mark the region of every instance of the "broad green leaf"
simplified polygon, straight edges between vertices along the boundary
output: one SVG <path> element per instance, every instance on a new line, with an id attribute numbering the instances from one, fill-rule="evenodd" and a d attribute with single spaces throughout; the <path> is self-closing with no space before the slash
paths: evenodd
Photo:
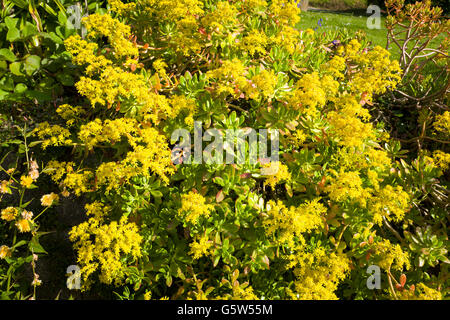
<path id="1" fill-rule="evenodd" d="M 40 57 L 35 55 L 32 55 L 26 58 L 24 68 L 27 75 L 32 75 L 40 66 L 41 59 Z"/>
<path id="2" fill-rule="evenodd" d="M 20 33 L 19 29 L 15 28 L 10 28 L 7 33 L 6 38 L 8 41 L 13 42 L 18 39 L 20 38 Z"/>
<path id="3" fill-rule="evenodd" d="M 22 83 L 18 83 L 15 87 L 14 92 L 17 93 L 22 93 L 26 91 L 28 89 L 26 85 Z"/>
<path id="4" fill-rule="evenodd" d="M 13 91 L 14 89 L 14 83 L 11 77 L 8 77 L 6 76 L 0 79 L 0 89 L 2 89 L 6 91 Z"/>
<path id="5" fill-rule="evenodd" d="M 0 59 L 3 60 L 7 60 L 11 62 L 14 62 L 16 59 L 16 57 L 12 51 L 6 48 L 2 48 L 1 50 L 0 48 Z"/>
<path id="6" fill-rule="evenodd" d="M 21 71 L 21 70 L 23 63 L 21 62 L 14 62 L 10 64 L 10 70 L 12 74 L 19 76 L 24 76 L 24 75 Z"/>
<path id="7" fill-rule="evenodd" d="M 17 18 L 6 17 L 5 19 L 5 23 L 9 30 L 10 29 L 15 28 L 19 19 Z"/>
<path id="8" fill-rule="evenodd" d="M 37 27 L 34 25 L 28 22 L 27 23 L 21 30 L 22 36 L 24 38 L 28 37 L 33 36 L 39 33 Z"/>

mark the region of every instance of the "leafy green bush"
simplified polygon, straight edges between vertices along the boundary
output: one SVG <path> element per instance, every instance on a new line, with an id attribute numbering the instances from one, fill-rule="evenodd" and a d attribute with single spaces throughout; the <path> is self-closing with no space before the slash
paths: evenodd
<path id="1" fill-rule="evenodd" d="M 71 33 L 64 41 L 64 48 L 81 75 L 75 79 L 76 94 L 64 96 L 51 112 L 53 116 L 33 126 L 32 141 L 26 148 L 25 166 L 9 172 L 2 182 L 2 193 L 39 184 L 42 177 L 51 178 L 53 191 L 42 198 L 42 205 L 52 205 L 57 198 L 88 199 L 85 221 L 72 228 L 69 234 L 81 269 L 83 290 L 94 290 L 96 284 L 103 283 L 121 299 L 177 298 L 212 299 L 371 299 L 375 298 L 434 299 L 443 297 L 447 286 L 446 228 L 423 228 L 429 218 L 413 208 L 423 199 L 422 191 L 443 173 L 442 169 L 424 159 L 408 163 L 403 160 L 404 151 L 381 127 L 373 124 L 367 107 L 373 103 L 373 98 L 395 88 L 401 79 L 400 64 L 389 59 L 389 52 L 379 46 L 369 47 L 354 37 L 339 32 L 319 35 L 312 30 L 296 30 L 300 13 L 295 2 L 254 0 L 250 1 L 149 0 L 126 3 L 110 0 L 108 12 L 99 11 L 83 19 L 87 35 Z M 212 150 L 207 137 L 197 132 L 209 129 L 228 138 L 229 130 L 243 129 L 261 138 L 266 128 L 278 132 L 278 160 L 235 158 L 235 164 L 211 160 L 210 154 L 220 159 L 221 149 Z M 10 218 L 8 210 L 2 211 L 4 236 L 0 254 L 7 264 L 25 254 L 14 247 L 18 215 Z M 377 264 L 382 270 L 382 290 L 371 290 L 367 285 L 367 267 Z M 193 162 L 178 152 L 192 145 L 172 135 L 182 127 L 194 137 Z M 29 147 L 45 157 L 37 177 L 26 170 L 33 162 L 28 157 Z M 242 138 L 233 137 L 224 147 L 228 154 L 238 154 L 234 147 Z M 433 212 L 433 219 L 447 225 L 442 212 Z M 247 152 L 256 143 L 243 139 Z M 29 232 L 36 234 L 38 225 L 31 224 Z M 21 204 L 1 205 L 23 210 Z M 11 288 L 2 284 L 3 290 L 10 294 Z"/>

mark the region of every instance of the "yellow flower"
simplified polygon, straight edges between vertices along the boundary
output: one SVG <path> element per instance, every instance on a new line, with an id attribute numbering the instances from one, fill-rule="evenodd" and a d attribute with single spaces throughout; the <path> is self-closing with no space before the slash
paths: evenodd
<path id="1" fill-rule="evenodd" d="M 29 220 L 27 219 L 20 219 L 20 220 L 16 222 L 16 226 L 21 234 L 22 233 L 23 233 L 31 231 L 31 224 Z"/>
<path id="2" fill-rule="evenodd" d="M 296 236 L 303 240 L 302 233 L 309 232 L 320 227 L 323 223 L 321 218 L 326 212 L 326 208 L 320 203 L 320 199 L 315 199 L 302 204 L 297 207 L 292 206 L 288 208 L 279 200 L 276 202 L 270 200 L 267 205 L 267 217 L 263 222 L 267 234 L 274 237 L 275 241 L 280 244 L 287 243 L 291 248 L 294 247 L 294 237 Z"/>
<path id="3" fill-rule="evenodd" d="M 262 169 L 261 172 L 263 175 L 267 175 L 266 181 L 264 183 L 265 185 L 269 185 L 273 188 L 279 183 L 288 181 L 291 179 L 291 175 L 289 171 L 287 166 L 278 161 L 279 162 L 270 162 L 266 164 L 264 164 Z"/>
<path id="4" fill-rule="evenodd" d="M 87 221 L 73 227 L 69 234 L 69 239 L 73 242 L 78 254 L 77 260 L 81 267 L 80 271 L 87 287 L 86 281 L 92 273 L 98 270 L 100 271 L 99 280 L 104 283 L 109 284 L 115 283 L 116 285 L 120 284 L 125 276 L 126 270 L 126 264 L 123 258 L 128 256 L 135 259 L 141 256 L 141 246 L 142 238 L 139 234 L 137 226 L 133 223 L 128 223 L 127 217 L 122 217 L 119 222 L 113 221 L 108 224 L 102 224 L 102 220 L 97 219 L 95 216 Z"/>
<path id="5" fill-rule="evenodd" d="M 85 205 L 86 213 L 87 216 L 93 216 L 97 220 L 102 221 L 105 216 L 111 211 L 111 207 L 110 206 L 106 206 L 102 203 L 97 201 L 92 202 L 94 203 L 87 204 Z"/>
<path id="6" fill-rule="evenodd" d="M 400 222 L 403 218 L 405 214 L 409 209 L 410 196 L 405 192 L 401 186 L 392 187 L 391 185 L 388 185 L 383 188 L 379 190 L 375 196 L 370 198 L 369 210 L 373 213 L 374 217 L 374 222 L 381 225 L 383 217 L 390 221 Z"/>
<path id="7" fill-rule="evenodd" d="M 3 194 L 7 193 L 11 193 L 9 186 L 9 181 L 5 180 L 4 180 L 0 182 L 0 193 Z"/>
<path id="8" fill-rule="evenodd" d="M 391 268 L 400 271 L 405 267 L 409 270 L 410 266 L 409 256 L 408 252 L 403 252 L 399 244 L 393 244 L 387 239 L 374 243 L 374 255 L 377 265 L 381 268 L 385 270 L 390 270 Z"/>
<path id="9" fill-rule="evenodd" d="M 11 256 L 11 251 L 12 251 L 8 246 L 4 245 L 3 245 L 1 246 L 0 247 L 0 259 L 4 259 Z"/>
<path id="10" fill-rule="evenodd" d="M 312 73 L 303 75 L 296 83 L 291 95 L 287 100 L 289 106 L 295 110 L 299 110 L 303 112 L 307 115 L 311 115 L 312 116 L 316 115 L 318 111 L 317 107 L 321 108 L 326 102 L 326 98 L 327 96 L 320 78 L 317 72 Z"/>
<path id="11" fill-rule="evenodd" d="M 312 35 L 310 36 L 314 35 L 314 30 L 310 28 L 309 28 L 305 30 L 305 33 L 308 35 Z"/>
<path id="12" fill-rule="evenodd" d="M 22 186 L 26 187 L 24 188 L 29 188 L 33 182 L 33 181 L 32 177 L 28 176 L 21 176 L 20 182 Z"/>
<path id="13" fill-rule="evenodd" d="M 440 150 L 433 151 L 434 163 L 438 166 L 444 171 L 448 169 L 449 169 L 450 161 L 450 153 L 447 153 Z"/>
<path id="14" fill-rule="evenodd" d="M 150 300 L 152 296 L 152 292 L 149 290 L 145 292 L 144 295 L 144 300 Z"/>
<path id="15" fill-rule="evenodd" d="M 358 171 L 352 171 L 344 172 L 342 169 L 337 176 L 338 177 L 330 179 L 330 184 L 325 187 L 325 191 L 329 194 L 330 199 L 339 202 L 343 202 L 347 200 L 358 202 L 365 206 L 366 199 L 369 195 L 368 191 L 362 187 L 362 181 Z"/>
<path id="16" fill-rule="evenodd" d="M 23 210 L 21 214 L 22 218 L 26 220 L 31 220 L 33 216 L 33 213 L 31 211 Z"/>
<path id="17" fill-rule="evenodd" d="M 206 255 L 210 252 L 208 250 L 210 249 L 212 245 L 212 241 L 209 241 L 207 236 L 202 236 L 199 241 L 195 241 L 190 244 L 191 249 L 189 253 L 192 255 L 194 259 L 198 259 L 204 255 Z"/>
<path id="18" fill-rule="evenodd" d="M 269 71 L 265 69 L 263 70 L 262 70 L 256 75 L 251 78 L 252 83 L 256 86 L 256 88 L 261 94 L 264 98 L 270 98 L 273 96 L 276 84 L 277 84 L 277 77 L 272 69 Z M 258 95 L 254 95 L 250 94 L 250 98 L 252 98 L 257 99 Z"/>
<path id="19" fill-rule="evenodd" d="M 433 124 L 434 127 L 436 131 L 449 135 L 450 133 L 450 113 L 449 111 L 445 111 L 443 114 L 439 115 L 437 115 L 434 123 Z"/>
<path id="20" fill-rule="evenodd" d="M 260 31 L 256 29 L 249 31 L 249 33 L 242 40 L 239 47 L 248 52 L 253 56 L 257 53 L 261 54 L 265 54 L 266 53 L 266 49 L 264 48 L 268 45 L 268 40 L 266 34 L 262 31 Z"/>
<path id="21" fill-rule="evenodd" d="M 49 146 L 59 146 L 68 145 L 72 143 L 72 139 L 69 139 L 70 135 L 70 131 L 66 128 L 62 127 L 58 125 L 51 125 L 47 122 L 39 123 L 34 132 L 39 138 L 43 140 L 42 145 L 42 149 L 46 149 Z"/>
<path id="22" fill-rule="evenodd" d="M 1 211 L 1 219 L 8 221 L 11 221 L 15 219 L 18 214 L 18 212 L 17 208 L 11 207 L 7 207 Z"/>
<path id="23" fill-rule="evenodd" d="M 192 191 L 187 194 L 182 194 L 182 203 L 181 208 L 177 211 L 181 214 L 186 214 L 185 219 L 186 221 L 194 224 L 198 222 L 199 217 L 203 216 L 204 217 L 208 217 L 211 211 L 214 210 L 214 206 L 210 204 L 206 204 L 206 199 L 201 195 Z"/>
<path id="24" fill-rule="evenodd" d="M 47 194 L 42 196 L 41 200 L 41 204 L 42 206 L 46 206 L 48 207 L 52 205 L 53 203 L 54 202 L 59 200 L 59 196 L 56 194 L 52 192 L 53 193 Z"/>
<path id="25" fill-rule="evenodd" d="M 419 283 L 414 287 L 412 287 L 408 290 L 402 290 L 404 291 L 397 292 L 397 297 L 401 300 L 441 300 L 443 299 L 442 294 L 441 292 L 435 289 L 431 288 L 427 286 L 423 283 Z"/>
<path id="26" fill-rule="evenodd" d="M 349 271 L 350 262 L 346 255 L 327 252 L 324 247 L 317 247 L 311 251 L 309 250 L 300 249 L 289 257 L 292 259 L 290 265 L 294 267 L 293 271 L 296 278 L 294 291 L 289 294 L 293 299 L 308 300 L 336 300 L 337 296 L 334 293 L 337 289 L 339 282 L 344 279 Z"/>
<path id="27" fill-rule="evenodd" d="M 168 75 L 166 73 L 166 69 L 168 66 L 162 59 L 158 59 L 153 62 L 153 67 L 160 77 L 164 78 Z"/>
<path id="28" fill-rule="evenodd" d="M 131 11 L 135 9 L 136 5 L 135 3 L 130 3 L 124 4 L 122 1 L 118 0 L 108 0 L 108 2 L 111 6 L 111 10 L 118 13 L 120 15 Z"/>

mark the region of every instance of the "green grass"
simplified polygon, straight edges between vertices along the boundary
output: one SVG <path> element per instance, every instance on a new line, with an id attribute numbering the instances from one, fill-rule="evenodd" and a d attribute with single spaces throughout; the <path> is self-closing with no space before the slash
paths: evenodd
<path id="1" fill-rule="evenodd" d="M 369 0 L 309 0 L 309 5 L 310 7 L 321 8 L 326 8 L 340 10 L 344 9 L 367 8 Z"/>
<path id="2" fill-rule="evenodd" d="M 306 12 L 302 12 L 300 15 L 301 20 L 297 25 L 298 28 L 303 30 L 309 28 L 313 29 L 317 28 L 315 32 L 326 32 L 330 30 L 337 30 L 345 28 L 352 33 L 354 33 L 360 30 L 364 31 L 367 35 L 368 40 L 372 42 L 375 45 L 386 46 L 386 35 L 387 31 L 384 25 L 385 18 L 381 16 L 381 29 L 369 29 L 367 26 L 367 16 L 363 15 L 359 16 L 352 13 L 333 13 L 314 11 L 310 11 Z M 322 19 L 322 26 L 318 26 L 319 19 Z"/>
<path id="3" fill-rule="evenodd" d="M 378 45 L 384 48 L 386 47 L 387 37 L 387 30 L 384 25 L 385 23 L 385 17 L 381 16 L 380 29 L 369 29 L 367 26 L 368 15 L 364 12 L 366 11 L 356 10 L 352 12 L 335 12 L 313 11 L 303 12 L 299 15 L 301 19 L 296 28 L 304 30 L 308 28 L 315 29 L 319 33 L 339 30 L 345 28 L 352 34 L 356 33 L 357 31 L 362 30 L 367 36 L 367 38 L 373 46 Z M 437 47 L 444 38 L 443 34 L 430 42 L 430 47 Z M 390 50 L 392 59 L 399 59 L 400 55 L 400 51 L 395 46 Z M 318 25 L 319 19 L 322 19 L 321 26 Z"/>

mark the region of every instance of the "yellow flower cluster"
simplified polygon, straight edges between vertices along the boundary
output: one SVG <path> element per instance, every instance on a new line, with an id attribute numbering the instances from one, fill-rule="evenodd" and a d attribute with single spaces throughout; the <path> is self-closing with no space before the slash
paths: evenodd
<path id="1" fill-rule="evenodd" d="M 166 69 L 168 67 L 166 63 L 162 59 L 158 59 L 153 62 L 153 67 L 160 77 L 164 78 L 167 76 Z"/>
<path id="2" fill-rule="evenodd" d="M 345 171 L 341 170 L 337 175 L 338 176 L 330 178 L 330 184 L 325 187 L 325 192 L 327 192 L 331 200 L 338 202 L 344 202 L 348 200 L 352 202 L 357 202 L 363 205 L 367 204 L 366 203 L 366 199 L 370 194 L 368 190 L 362 187 L 362 180 L 358 171 Z"/>
<path id="3" fill-rule="evenodd" d="M 85 282 L 84 287 L 88 287 L 88 279 L 97 269 L 100 273 L 99 278 L 101 282 L 108 284 L 120 284 L 126 273 L 126 264 L 123 259 L 126 256 L 135 259 L 141 256 L 141 246 L 142 238 L 139 234 L 137 226 L 133 223 L 129 223 L 124 215 L 119 222 L 113 221 L 108 224 L 104 224 L 102 220 L 98 215 L 74 227 L 73 227 L 69 234 L 69 239 L 74 243 L 74 247 L 77 251 L 78 255 L 77 261 L 81 267 L 81 273 Z M 92 207 L 87 209 L 92 211 Z"/>
<path id="4" fill-rule="evenodd" d="M 34 224 L 32 220 L 33 214 L 31 211 L 24 210 L 22 209 L 20 216 L 19 213 L 19 209 L 14 207 L 7 207 L 1 211 L 1 219 L 9 222 L 11 221 L 15 221 L 15 225 L 20 233 L 30 232 Z"/>
<path id="5" fill-rule="evenodd" d="M 301 46 L 298 40 L 300 35 L 299 31 L 291 26 L 283 25 L 278 33 L 270 38 L 269 42 L 280 46 L 285 49 L 288 53 L 292 54 L 296 52 L 296 50 Z"/>
<path id="6" fill-rule="evenodd" d="M 435 121 L 433 124 L 434 127 L 436 131 L 446 134 L 448 137 L 450 134 L 450 111 L 445 111 L 444 113 L 435 117 Z"/>
<path id="7" fill-rule="evenodd" d="M 276 202 L 270 200 L 267 205 L 267 216 L 263 222 L 267 235 L 273 237 L 278 244 L 287 244 L 291 249 L 295 247 L 294 237 L 298 237 L 301 242 L 303 238 L 302 234 L 311 231 L 320 227 L 323 222 L 321 217 L 327 212 L 325 206 L 320 203 L 320 199 L 314 199 L 303 204 L 297 207 L 292 206 L 288 208 L 279 200 Z"/>
<path id="8" fill-rule="evenodd" d="M 93 108 L 98 104 L 109 107 L 115 104 L 117 109 L 120 109 L 122 104 L 126 104 L 129 110 L 133 110 L 133 115 L 142 117 L 146 120 L 151 120 L 156 123 L 162 118 L 167 117 L 171 112 L 171 108 L 166 98 L 153 92 L 151 83 L 143 76 L 117 66 L 117 61 L 113 64 L 112 60 L 108 59 L 103 55 L 97 55 L 98 45 L 83 39 L 76 35 L 68 38 L 65 42 L 66 48 L 72 55 L 73 62 L 80 65 L 86 65 L 86 76 L 82 76 L 76 85 L 78 91 L 89 99 Z M 131 60 L 135 66 L 139 52 L 135 44 L 129 40 L 130 34 L 130 28 L 107 14 L 103 15 L 94 14 L 83 20 L 89 31 L 89 39 L 101 36 L 107 37 L 112 47 L 113 56 L 119 61 L 124 59 L 128 62 L 122 65 L 128 68 Z"/>
<path id="9" fill-rule="evenodd" d="M 365 146 L 363 148 L 355 147 L 350 147 L 342 146 L 336 153 L 333 157 L 336 161 L 340 168 L 344 170 L 360 170 L 367 169 L 372 171 L 372 177 L 371 182 L 374 182 L 373 178 L 377 178 L 378 174 L 377 172 L 382 172 L 389 168 L 391 164 L 391 160 L 388 156 L 387 152 L 383 150 L 378 150 L 371 147 Z"/>
<path id="10" fill-rule="evenodd" d="M 116 189 L 126 182 L 132 177 L 140 175 L 149 176 L 150 171 L 160 176 L 164 181 L 168 181 L 167 175 L 173 173 L 174 169 L 171 162 L 170 151 L 167 144 L 166 138 L 158 132 L 155 128 L 146 126 L 138 123 L 135 119 L 129 118 L 117 118 L 119 119 L 101 121 L 100 119 L 96 119 L 81 127 L 78 135 L 80 140 L 90 149 L 97 145 L 105 143 L 113 144 L 116 142 L 121 141 L 122 137 L 126 137 L 132 150 L 127 153 L 125 158 L 121 161 L 113 162 L 104 162 L 96 170 L 97 185 L 106 185 L 108 191 L 112 189 Z"/>
<path id="11" fill-rule="evenodd" d="M 324 72 L 328 72 L 329 73 L 336 78 L 340 78 L 344 77 L 343 71 L 345 71 L 346 67 L 346 62 L 345 58 L 338 55 L 336 55 L 326 63 L 325 64 L 323 70 Z"/>
<path id="12" fill-rule="evenodd" d="M 194 123 L 194 115 L 196 111 L 196 105 L 194 100 L 186 97 L 182 95 L 173 95 L 169 100 L 171 107 L 168 114 L 169 118 L 174 118 L 182 113 L 186 115 L 184 121 L 188 126 L 193 127 Z"/>
<path id="13" fill-rule="evenodd" d="M 24 233 L 29 232 L 31 231 L 32 221 L 31 223 L 30 219 L 26 219 L 22 218 L 24 219 L 19 219 L 15 224 L 20 233 Z"/>
<path id="14" fill-rule="evenodd" d="M 200 217 L 209 217 L 210 212 L 214 210 L 214 206 L 211 204 L 206 204 L 206 199 L 201 195 L 192 191 L 188 193 L 181 196 L 181 207 L 178 211 L 179 214 L 183 214 L 186 221 L 196 225 Z"/>
<path id="15" fill-rule="evenodd" d="M 318 113 L 316 107 L 322 107 L 326 102 L 326 93 L 322 87 L 321 80 L 317 72 L 312 72 L 314 73 L 302 75 L 304 76 L 296 82 L 294 89 L 291 95 L 288 99 L 288 105 L 294 109 L 300 110 L 306 114 L 314 116 Z"/>
<path id="16" fill-rule="evenodd" d="M 32 185 L 33 181 L 32 177 L 31 176 L 27 176 L 23 175 L 25 176 L 21 176 L 20 183 L 23 187 L 28 188 Z"/>
<path id="17" fill-rule="evenodd" d="M 435 289 L 431 288 L 427 286 L 423 283 L 420 283 L 416 285 L 416 286 L 409 290 L 404 290 L 396 293 L 397 297 L 401 300 L 442 300 L 443 298 L 442 293 L 439 291 Z"/>
<path id="18" fill-rule="evenodd" d="M 122 1 L 118 0 L 108 0 L 109 5 L 110 3 L 111 9 L 111 10 L 119 14 L 120 15 L 131 11 L 135 9 L 136 5 L 135 3 L 130 3 L 124 4 Z"/>
<path id="19" fill-rule="evenodd" d="M 242 41 L 239 43 L 239 47 L 243 50 L 248 52 L 252 56 L 258 53 L 259 54 L 264 55 L 266 52 L 266 47 L 268 44 L 268 39 L 265 33 L 256 29 L 252 29 L 247 35 L 243 37 Z"/>
<path id="20" fill-rule="evenodd" d="M 45 149 L 50 145 L 53 146 L 61 146 L 68 145 L 72 144 L 72 140 L 70 138 L 71 134 L 69 130 L 58 125 L 51 125 L 47 122 L 42 122 L 35 128 L 34 133 L 42 140 L 43 140 L 42 144 L 42 148 Z"/>
<path id="21" fill-rule="evenodd" d="M 299 13 L 300 15 L 300 10 L 298 7 L 296 2 L 292 0 L 282 1 L 284 0 L 272 0 L 269 11 L 275 16 L 272 18 L 282 24 L 287 24 L 293 26 L 297 24 L 300 20 Z"/>
<path id="22" fill-rule="evenodd" d="M 19 213 L 17 208 L 13 207 L 7 207 L 1 211 L 1 219 L 5 220 L 6 221 L 14 221 L 18 214 Z"/>
<path id="23" fill-rule="evenodd" d="M 408 252 L 403 252 L 399 244 L 392 244 L 389 240 L 385 239 L 384 240 L 377 242 L 373 244 L 373 254 L 377 265 L 381 268 L 385 270 L 390 270 L 392 269 L 400 271 L 404 268 L 409 269 L 411 265 L 410 264 Z"/>
<path id="24" fill-rule="evenodd" d="M 368 207 L 374 216 L 374 222 L 381 225 L 384 216 L 387 220 L 392 220 L 398 222 L 402 220 L 405 214 L 405 212 L 409 210 L 409 206 L 410 196 L 405 192 L 401 186 L 394 187 L 390 185 L 386 185 L 386 186 L 380 189 L 374 196 L 370 198 L 370 203 Z"/>
<path id="25" fill-rule="evenodd" d="M 327 119 L 332 127 L 332 134 L 339 140 L 339 144 L 350 147 L 355 146 L 359 146 L 365 141 L 373 137 L 373 126 L 369 123 L 365 123 L 356 117 L 350 116 L 344 113 L 339 113 L 334 111 L 328 112 Z"/>
<path id="26" fill-rule="evenodd" d="M 300 148 L 303 144 L 307 138 L 307 136 L 303 130 L 299 129 L 297 129 L 292 134 L 287 137 L 289 145 L 291 145 L 295 147 L 296 148 Z"/>
<path id="27" fill-rule="evenodd" d="M 251 78 L 251 82 L 257 87 L 255 88 L 252 86 L 247 86 L 246 90 L 249 98 L 256 99 L 261 95 L 264 98 L 272 98 L 278 79 L 273 70 L 268 71 L 267 69 L 262 70 Z"/>
<path id="28" fill-rule="evenodd" d="M 108 119 L 104 121 L 96 119 L 81 126 L 77 136 L 83 144 L 90 150 L 99 145 L 107 143 L 112 144 L 120 142 L 123 136 L 133 139 L 132 137 L 138 129 L 138 122 L 132 118 L 120 118 L 112 120 Z"/>
<path id="29" fill-rule="evenodd" d="M 110 206 L 106 206 L 102 203 L 97 201 L 92 202 L 94 203 L 87 204 L 85 205 L 86 213 L 87 216 L 92 216 L 97 220 L 101 220 L 111 211 L 111 207 Z"/>
<path id="30" fill-rule="evenodd" d="M 441 150 L 437 150 L 433 152 L 434 163 L 443 170 L 445 171 L 445 170 L 449 169 L 450 165 L 450 154 L 442 151 Z"/>
<path id="31" fill-rule="evenodd" d="M 87 29 L 89 38 L 102 37 L 102 36 L 107 37 L 114 50 L 113 54 L 118 58 L 138 56 L 139 52 L 137 46 L 127 39 L 131 36 L 131 27 L 123 23 L 107 14 L 92 14 L 82 19 Z"/>
<path id="32" fill-rule="evenodd" d="M 74 107 L 67 104 L 63 104 L 58 107 L 56 111 L 65 121 L 66 119 L 66 123 L 68 126 L 72 126 L 75 122 L 80 120 L 81 116 L 85 114 L 85 110 L 81 107 L 80 106 Z"/>
<path id="33" fill-rule="evenodd" d="M 7 247 L 9 246 L 3 245 L 1 246 L 0 247 L 0 259 L 4 259 L 10 257 L 12 252 L 11 248 Z"/>
<path id="34" fill-rule="evenodd" d="M 116 67 L 106 67 L 103 71 L 98 80 L 82 76 L 79 82 L 76 83 L 76 87 L 78 91 L 89 99 L 93 107 L 97 104 L 110 106 L 116 103 L 117 104 L 122 103 L 122 101 L 133 100 L 137 109 L 144 108 L 146 110 L 150 110 L 154 108 L 154 95 L 149 92 L 149 87 L 143 76 L 129 72 L 124 71 L 120 68 Z"/>
<path id="35" fill-rule="evenodd" d="M 367 110 L 360 105 L 356 100 L 355 97 L 348 95 L 343 96 L 335 99 L 335 105 L 338 110 L 336 111 L 330 111 L 327 115 L 327 119 L 331 127 L 331 133 L 334 138 L 336 138 L 340 145 L 351 147 L 356 147 L 360 146 L 369 139 L 374 139 L 375 137 L 371 123 L 366 123 L 362 121 L 368 120 L 370 116 Z"/>
<path id="36" fill-rule="evenodd" d="M 41 198 L 41 205 L 44 206 L 49 207 L 55 202 L 59 200 L 59 196 L 56 194 L 52 192 L 52 193 L 44 195 Z"/>
<path id="37" fill-rule="evenodd" d="M 206 77 L 215 79 L 216 84 L 217 88 L 216 89 L 217 94 L 225 93 L 226 95 L 230 94 L 237 98 L 240 96 L 240 91 L 244 91 L 248 84 L 247 78 L 245 76 L 247 72 L 246 68 L 240 60 L 236 58 L 232 60 L 227 60 L 223 61 L 220 67 L 209 71 L 206 73 Z"/>
<path id="38" fill-rule="evenodd" d="M 11 193 L 11 189 L 10 186 L 11 182 L 6 180 L 2 180 L 0 183 L 0 194 L 2 194 Z"/>
<path id="39" fill-rule="evenodd" d="M 273 188 L 278 184 L 282 182 L 286 182 L 291 180 L 291 175 L 289 171 L 287 166 L 278 161 L 279 162 L 271 162 L 264 164 L 262 170 L 261 168 L 261 173 L 266 176 L 267 176 L 265 181 L 264 184 L 267 185 L 271 186 Z"/>
<path id="40" fill-rule="evenodd" d="M 83 39 L 79 35 L 75 35 L 66 39 L 64 43 L 67 50 L 69 52 L 72 54 L 72 60 L 75 64 L 80 65 L 87 65 L 86 72 L 87 76 L 91 76 L 99 72 L 112 64 L 112 61 L 106 58 L 105 56 L 96 54 L 99 49 L 97 44 L 93 42 L 89 42 Z"/>
<path id="41" fill-rule="evenodd" d="M 234 26 L 237 22 L 237 17 L 238 11 L 234 4 L 227 1 L 219 1 L 216 5 L 216 9 L 209 12 L 204 17 L 201 21 L 203 26 L 216 33 L 222 33 L 224 29 L 230 26 Z"/>
<path id="42" fill-rule="evenodd" d="M 191 254 L 195 260 L 201 258 L 202 256 L 210 254 L 209 250 L 212 246 L 212 241 L 210 241 L 206 235 L 200 237 L 198 241 L 194 240 L 190 245 L 190 249 L 191 248 L 189 252 Z"/>
<path id="43" fill-rule="evenodd" d="M 291 298 L 303 300 L 337 300 L 335 292 L 340 281 L 345 278 L 349 270 L 349 260 L 344 254 L 329 253 L 322 247 L 318 247 L 311 251 L 304 250 L 290 256 L 291 260 L 290 266 L 294 268 L 294 275 L 296 276 L 295 287 L 295 292 L 291 292 Z"/>
<path id="44" fill-rule="evenodd" d="M 231 300 L 259 300 L 258 296 L 255 294 L 253 289 L 247 282 L 247 284 L 237 285 L 233 285 L 232 290 L 232 295 Z"/>
<path id="45" fill-rule="evenodd" d="M 73 167 L 75 163 L 71 162 L 67 162 L 49 161 L 47 164 L 46 171 L 52 178 L 53 182 L 61 182 L 61 184 L 64 188 L 68 188 L 73 190 L 78 197 L 81 193 L 85 193 L 92 190 L 93 184 L 93 180 L 92 182 L 94 176 L 92 171 L 88 170 L 79 169 L 75 171 Z"/>
<path id="46" fill-rule="evenodd" d="M 242 2 L 242 7 L 245 9 L 257 10 L 262 8 L 267 7 L 267 2 L 264 0 L 247 0 Z"/>
<path id="47" fill-rule="evenodd" d="M 169 23 L 174 24 L 175 28 L 169 37 L 165 37 L 161 40 L 167 43 L 167 45 L 176 51 L 184 55 L 188 55 L 197 52 L 201 47 L 200 35 L 198 31 L 200 25 L 198 18 L 204 14 L 203 7 L 203 1 L 197 0 L 182 0 L 178 1 L 170 0 L 162 0 L 158 1 L 154 0 L 147 0 L 143 1 L 140 1 L 141 11 L 147 13 L 157 24 L 164 25 Z"/>
<path id="48" fill-rule="evenodd" d="M 361 96 L 365 95 L 365 100 L 370 101 L 373 94 L 380 94 L 385 92 L 388 87 L 393 89 L 401 79 L 401 69 L 397 60 L 389 60 L 390 53 L 385 49 L 379 46 L 375 46 L 374 50 L 368 50 L 360 51 L 361 44 L 357 40 L 353 39 L 345 47 L 346 56 L 357 64 L 360 69 L 351 78 L 349 82 L 350 91 L 356 95 Z"/>

